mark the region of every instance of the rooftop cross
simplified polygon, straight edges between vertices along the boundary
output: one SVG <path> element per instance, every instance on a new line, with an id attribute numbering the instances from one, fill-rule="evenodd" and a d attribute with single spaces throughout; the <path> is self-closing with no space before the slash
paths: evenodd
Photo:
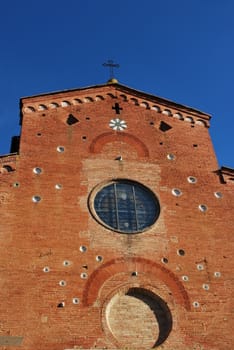
<path id="1" fill-rule="evenodd" d="M 114 77 L 114 68 L 118 68 L 121 66 L 118 64 L 114 63 L 114 61 L 112 60 L 108 60 L 107 62 L 102 64 L 104 67 L 109 67 L 110 79 L 113 79 Z"/>

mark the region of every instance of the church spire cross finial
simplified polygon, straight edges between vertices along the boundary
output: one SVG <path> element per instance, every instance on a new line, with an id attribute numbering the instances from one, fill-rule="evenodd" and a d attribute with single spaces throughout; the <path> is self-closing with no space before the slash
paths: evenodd
<path id="1" fill-rule="evenodd" d="M 102 64 L 105 67 L 109 67 L 110 78 L 111 79 L 109 80 L 114 79 L 114 68 L 118 68 L 121 66 L 118 64 L 114 63 L 114 61 L 112 60 L 108 60 L 107 62 Z"/>

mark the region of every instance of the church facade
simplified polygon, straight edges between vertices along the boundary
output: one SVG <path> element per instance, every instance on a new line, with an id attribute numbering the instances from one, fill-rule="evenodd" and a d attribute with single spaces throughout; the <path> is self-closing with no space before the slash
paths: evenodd
<path id="1" fill-rule="evenodd" d="M 0 237 L 1 298 L 0 349 L 47 350 L 94 349 L 123 349 L 210 350 L 233 349 L 232 318 L 232 294 L 233 190 L 234 170 L 225 167 L 219 168 L 209 134 L 210 116 L 198 110 L 112 82 L 106 84 L 21 98 L 21 136 L 13 141 L 11 154 L 0 156 L 0 206 L 1 210 Z"/>

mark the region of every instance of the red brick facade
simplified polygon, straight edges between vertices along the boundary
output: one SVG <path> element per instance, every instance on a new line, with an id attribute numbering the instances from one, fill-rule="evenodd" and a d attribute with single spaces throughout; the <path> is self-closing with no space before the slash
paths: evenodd
<path id="1" fill-rule="evenodd" d="M 233 170 L 226 168 L 219 169 L 208 131 L 210 116 L 197 110 L 128 88 L 117 83 L 30 97 L 21 99 L 21 116 L 22 128 L 19 152 L 0 157 L 0 206 L 1 210 L 0 237 L 1 300 L 0 309 L 0 349 L 47 350 L 86 349 L 146 349 L 155 348 L 169 350 L 228 350 L 233 348 L 232 320 L 232 294 L 231 275 L 233 268 L 232 252 L 233 228 Z M 120 179 L 145 186 L 156 196 L 160 205 L 160 212 L 156 221 L 140 232 L 124 233 L 110 227 L 99 219 L 94 202 L 98 191 L 113 181 L 117 183 Z"/>

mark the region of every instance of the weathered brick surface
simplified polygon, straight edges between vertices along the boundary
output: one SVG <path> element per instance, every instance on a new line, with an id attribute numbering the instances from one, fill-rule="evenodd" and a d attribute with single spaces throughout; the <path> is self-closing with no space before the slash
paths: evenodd
<path id="1" fill-rule="evenodd" d="M 0 306 L 0 348 L 7 349 L 11 344 L 11 349 L 38 350 L 51 350 L 103 348 L 132 348 L 147 349 L 155 345 L 164 350 L 217 350 L 233 348 L 232 318 L 233 224 L 233 171 L 226 168 L 219 170 L 208 131 L 209 116 L 201 112 L 115 84 L 38 96 L 22 99 L 22 127 L 19 155 L 0 156 L 0 207 L 1 211 L 0 238 L 1 301 Z M 90 212 L 95 191 L 99 185 L 114 179 L 130 179 L 141 183 L 152 190 L 159 200 L 161 208 L 160 216 L 154 225 L 143 233 L 128 235 L 112 231 L 101 225 Z M 167 308 L 170 312 L 172 323 L 165 341 L 156 343 L 159 336 L 158 323 L 165 328 L 166 319 L 159 320 Z M 113 131 L 109 125 L 110 120 L 117 118 L 126 121 L 127 129 L 122 131 Z M 127 294 L 132 287 L 144 291 L 143 296 Z M 65 122 L 71 113 L 79 122 L 69 125 Z M 174 188 L 181 190 L 182 196 L 176 197 L 171 193 Z M 118 102 L 122 109 L 118 115 L 112 107 Z M 32 200 L 33 195 L 41 196 L 41 201 L 35 204 Z M 196 177 L 197 183 L 188 183 L 188 176 Z M 172 127 L 163 132 L 161 121 Z M 198 208 L 201 203 L 209 209 L 202 213 Z M 43 171 L 38 175 L 33 172 L 34 167 L 40 167 Z M 62 154 L 56 150 L 57 146 L 63 146 L 65 150 Z M 175 160 L 168 160 L 167 154 L 174 154 Z M 222 198 L 216 198 L 215 192 L 222 192 Z M 170 110 L 172 116 L 162 113 L 165 109 Z M 88 248 L 85 252 L 80 251 L 81 246 Z M 62 189 L 55 189 L 56 184 L 62 185 Z M 103 260 L 97 261 L 96 256 L 101 256 Z M 122 155 L 122 162 L 115 159 Z M 155 302 L 150 295 L 156 295 Z"/>

